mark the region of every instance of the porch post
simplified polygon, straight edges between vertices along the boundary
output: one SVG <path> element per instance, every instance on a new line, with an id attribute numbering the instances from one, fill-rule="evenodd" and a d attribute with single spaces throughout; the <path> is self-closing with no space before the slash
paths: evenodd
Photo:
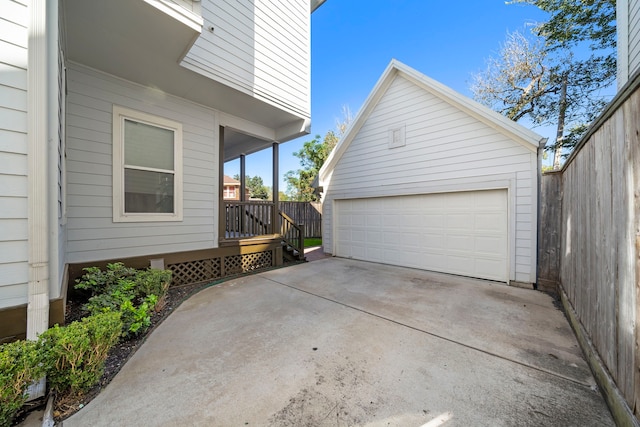
<path id="1" fill-rule="evenodd" d="M 245 155 L 241 153 L 240 158 L 240 196 L 239 200 L 242 201 L 246 201 L 246 180 Z"/>
<path id="2" fill-rule="evenodd" d="M 273 214 L 272 218 L 275 218 L 272 222 L 274 227 L 273 234 L 280 234 L 279 200 L 279 145 L 276 141 L 273 144 L 273 165 L 272 169 L 273 173 L 272 182 L 272 188 Z"/>
<path id="3" fill-rule="evenodd" d="M 219 125 L 219 148 L 218 152 L 219 158 L 218 178 L 219 184 L 218 186 L 219 190 L 219 198 L 218 196 L 219 206 L 218 220 L 219 234 L 218 241 L 226 239 L 226 208 L 224 200 L 224 127 Z"/>

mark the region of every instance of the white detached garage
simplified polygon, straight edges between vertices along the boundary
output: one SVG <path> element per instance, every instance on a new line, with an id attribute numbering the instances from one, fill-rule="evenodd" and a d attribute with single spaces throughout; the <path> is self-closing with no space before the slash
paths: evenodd
<path id="1" fill-rule="evenodd" d="M 319 172 L 319 183 L 323 190 L 323 242 L 325 251 L 338 256 L 506 282 L 534 283 L 536 279 L 536 248 L 538 153 L 546 140 L 533 132 L 393 59 L 365 102 L 353 123 Z"/>

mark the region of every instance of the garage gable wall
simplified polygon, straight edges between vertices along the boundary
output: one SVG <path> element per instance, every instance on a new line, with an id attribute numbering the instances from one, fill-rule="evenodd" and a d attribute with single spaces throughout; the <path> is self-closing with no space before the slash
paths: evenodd
<path id="1" fill-rule="evenodd" d="M 510 280 L 530 283 L 535 282 L 535 230 L 537 206 L 537 154 L 530 149 L 482 121 L 444 101 L 439 97 L 397 74 L 390 85 L 377 101 L 324 182 L 323 239 L 325 250 L 331 252 L 334 246 L 333 201 L 343 199 L 506 188 L 508 192 L 509 228 Z M 401 145 L 390 149 L 390 144 Z M 396 141 L 392 138 L 396 129 Z"/>

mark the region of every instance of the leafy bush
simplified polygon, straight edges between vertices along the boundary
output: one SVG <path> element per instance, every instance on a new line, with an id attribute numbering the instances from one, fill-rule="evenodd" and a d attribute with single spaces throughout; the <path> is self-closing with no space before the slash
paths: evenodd
<path id="1" fill-rule="evenodd" d="M 171 280 L 172 273 L 171 270 L 150 269 L 139 271 L 135 278 L 140 295 L 147 297 L 153 296 L 157 297 L 155 304 L 151 305 L 151 309 L 160 310 L 163 308 L 166 301 L 166 296 Z"/>
<path id="2" fill-rule="evenodd" d="M 8 344 L 4 344 L 0 346 L 0 427 L 10 426 L 13 418 L 18 410 L 22 407 L 28 396 L 26 392 L 28 386 L 34 381 L 40 378 L 44 375 L 44 369 L 42 361 L 42 357 L 38 350 L 38 343 L 31 341 L 18 341 Z"/>
<path id="3" fill-rule="evenodd" d="M 122 335 L 124 338 L 136 335 L 146 330 L 151 325 L 151 319 L 149 303 L 146 300 L 136 307 L 130 300 L 123 300 L 119 309 L 123 320 Z"/>
<path id="4" fill-rule="evenodd" d="M 107 264 L 106 270 L 104 271 L 97 267 L 90 267 L 83 269 L 86 273 L 78 280 L 74 288 L 90 291 L 92 295 L 110 292 L 112 289 L 120 287 L 120 280 L 136 275 L 138 271 L 137 269 L 126 267 L 122 262 Z"/>
<path id="5" fill-rule="evenodd" d="M 47 377 L 52 390 L 58 393 L 68 393 L 74 395 L 81 395 L 100 380 L 108 353 L 112 346 L 118 341 L 122 328 L 119 312 L 108 311 L 87 317 L 63 327 L 56 325 L 43 333 L 40 337 L 40 344 L 45 360 Z"/>
<path id="6" fill-rule="evenodd" d="M 107 269 L 103 271 L 96 267 L 86 268 L 86 273 L 77 283 L 75 288 L 91 291 L 92 295 L 82 308 L 91 314 L 95 314 L 110 311 L 118 311 L 122 313 L 122 337 L 127 337 L 141 333 L 149 327 L 151 318 L 151 311 L 162 308 L 171 279 L 171 271 L 154 269 L 140 270 L 125 267 L 122 263 L 107 264 Z"/>

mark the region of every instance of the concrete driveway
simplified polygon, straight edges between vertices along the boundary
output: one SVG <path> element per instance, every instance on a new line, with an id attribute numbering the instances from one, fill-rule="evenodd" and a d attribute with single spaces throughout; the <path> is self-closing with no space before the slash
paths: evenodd
<path id="1" fill-rule="evenodd" d="M 343 259 L 331 258 L 228 281 L 198 293 L 183 304 L 150 337 L 102 393 L 77 414 L 64 422 L 64 426 L 164 425 L 247 426 L 478 426 L 589 426 L 614 425 L 567 322 L 550 297 L 541 293 L 485 281 Z"/>

